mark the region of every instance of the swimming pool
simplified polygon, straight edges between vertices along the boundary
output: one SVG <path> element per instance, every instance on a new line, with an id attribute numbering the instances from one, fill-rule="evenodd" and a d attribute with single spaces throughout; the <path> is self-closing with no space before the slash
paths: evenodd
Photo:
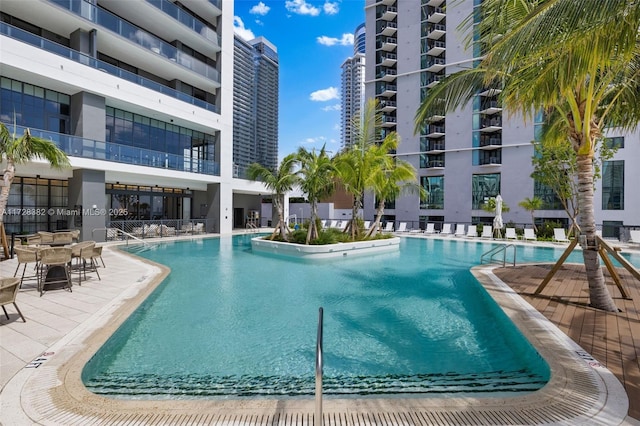
<path id="1" fill-rule="evenodd" d="M 499 392 L 531 392 L 545 385 L 550 369 L 475 280 L 468 270 L 492 244 L 438 239 L 403 239 L 399 253 L 309 263 L 251 254 L 249 236 L 164 243 L 141 255 L 172 267 L 172 273 L 91 359 L 83 371 L 83 381 L 90 390 L 101 395 L 125 398 L 213 398 L 309 395 L 313 393 L 315 335 L 318 306 L 325 307 L 325 349 L 324 390 L 326 394 L 347 395 L 471 393 L 493 395 Z M 518 251 L 518 261 L 553 260 L 561 250 L 527 248 Z"/>

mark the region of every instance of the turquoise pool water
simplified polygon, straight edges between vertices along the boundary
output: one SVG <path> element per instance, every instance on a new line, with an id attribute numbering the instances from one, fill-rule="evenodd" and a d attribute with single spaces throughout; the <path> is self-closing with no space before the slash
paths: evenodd
<path id="1" fill-rule="evenodd" d="M 314 388 L 314 364 L 318 307 L 324 307 L 324 391 L 331 395 L 419 394 L 459 393 L 492 394 L 499 392 L 529 392 L 540 388 L 549 380 L 549 368 L 468 271 L 493 244 L 449 240 L 404 238 L 398 253 L 325 261 L 314 263 L 265 256 L 251 252 L 249 235 L 224 238 L 162 243 L 139 255 L 170 266 L 173 272 L 92 358 L 83 371 L 83 379 L 89 390 L 102 395 L 125 398 L 212 398 L 313 395 Z M 561 254 L 561 249 L 518 247 L 518 261 L 552 261 Z M 568 261 L 582 261 L 579 253 Z"/>

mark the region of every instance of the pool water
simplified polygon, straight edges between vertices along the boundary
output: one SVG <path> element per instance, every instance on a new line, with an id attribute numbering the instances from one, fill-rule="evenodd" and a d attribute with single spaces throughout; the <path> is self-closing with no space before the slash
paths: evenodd
<path id="1" fill-rule="evenodd" d="M 468 271 L 493 244 L 437 239 L 404 238 L 397 253 L 311 262 L 260 255 L 251 251 L 250 235 L 199 240 L 162 243 L 138 254 L 169 266 L 173 272 L 114 334 L 83 369 L 83 382 L 94 393 L 121 398 L 215 398 L 304 396 L 313 394 L 318 307 L 324 308 L 324 393 L 330 395 L 428 394 L 456 393 L 493 394 L 497 392 L 530 392 L 541 388 L 549 380 L 549 367 Z M 563 250 L 518 248 L 518 262 L 556 260 Z M 582 261 L 579 254 L 569 261 Z"/>

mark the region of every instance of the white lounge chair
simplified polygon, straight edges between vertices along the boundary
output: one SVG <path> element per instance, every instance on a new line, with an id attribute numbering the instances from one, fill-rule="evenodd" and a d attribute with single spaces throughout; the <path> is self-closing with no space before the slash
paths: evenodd
<path id="1" fill-rule="evenodd" d="M 321 220 L 321 229 L 326 229 L 327 221 L 325 220 Z"/>
<path id="2" fill-rule="evenodd" d="M 509 240 L 510 239 L 517 240 L 518 238 L 515 228 L 506 228 L 505 233 L 505 239 Z"/>
<path id="3" fill-rule="evenodd" d="M 493 238 L 493 229 L 491 225 L 484 225 L 482 231 L 481 238 L 489 238 L 489 239 Z"/>
<path id="4" fill-rule="evenodd" d="M 629 242 L 631 243 L 640 244 L 640 230 L 630 230 L 630 237 Z"/>
<path id="5" fill-rule="evenodd" d="M 465 225 L 463 224 L 458 224 L 457 223 L 456 228 L 454 235 L 460 237 L 465 235 Z"/>
<path id="6" fill-rule="evenodd" d="M 407 232 L 407 223 L 405 222 L 400 222 L 397 230 L 395 231 L 398 232 Z"/>
<path id="7" fill-rule="evenodd" d="M 364 229 L 367 230 L 369 229 L 371 225 L 371 221 L 364 221 Z"/>
<path id="8" fill-rule="evenodd" d="M 385 232 L 393 232 L 394 224 L 394 222 L 392 221 L 387 221 L 383 230 Z"/>
<path id="9" fill-rule="evenodd" d="M 338 221 L 336 220 L 331 220 L 328 226 L 330 228 L 336 228 L 337 226 Z"/>
<path id="10" fill-rule="evenodd" d="M 564 228 L 554 228 L 554 234 L 553 241 L 558 242 L 570 242 L 570 241 L 566 236 L 566 234 Z"/>
<path id="11" fill-rule="evenodd" d="M 427 223 L 426 229 L 425 229 L 424 233 L 427 234 L 432 234 L 436 233 L 435 228 L 435 224 L 433 223 Z"/>
<path id="12" fill-rule="evenodd" d="M 524 233 L 523 238 L 524 240 L 528 240 L 537 241 L 537 235 L 536 235 L 534 230 L 532 229 L 524 229 Z"/>
<path id="13" fill-rule="evenodd" d="M 469 225 L 466 235 L 468 237 L 477 237 L 477 226 L 475 225 Z"/>
<path id="14" fill-rule="evenodd" d="M 444 223 L 440 232 L 441 235 L 452 235 L 451 224 L 447 223 Z"/>

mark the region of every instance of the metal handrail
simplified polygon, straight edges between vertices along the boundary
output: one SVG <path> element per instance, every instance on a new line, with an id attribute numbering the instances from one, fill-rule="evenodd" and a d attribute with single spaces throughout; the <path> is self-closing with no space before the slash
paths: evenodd
<path id="1" fill-rule="evenodd" d="M 322 347 L 323 337 L 323 308 L 320 306 L 318 317 L 317 342 L 316 347 L 316 357 L 315 380 L 315 409 L 314 426 L 323 426 L 322 401 L 322 386 L 323 364 L 323 351 Z"/>
<path id="2" fill-rule="evenodd" d="M 501 245 L 497 246 L 486 252 L 481 255 L 480 263 L 482 264 L 486 259 L 488 263 L 494 259 L 494 256 L 502 252 L 503 256 L 502 262 L 502 266 L 505 267 L 506 265 L 506 253 L 508 248 L 511 247 L 513 250 L 513 259 L 512 263 L 514 267 L 516 264 L 516 246 L 513 244 L 507 244 L 505 245 Z"/>
<path id="3" fill-rule="evenodd" d="M 150 244 L 143 240 L 135 236 L 120 229 L 116 228 L 108 228 L 104 227 L 106 228 L 96 228 L 92 230 L 92 238 L 94 238 L 94 235 L 95 231 L 116 231 L 116 233 L 120 233 L 126 236 L 127 236 L 126 243 L 127 247 L 128 245 L 129 238 L 136 240 L 143 244 L 145 246 L 150 246 Z"/>

